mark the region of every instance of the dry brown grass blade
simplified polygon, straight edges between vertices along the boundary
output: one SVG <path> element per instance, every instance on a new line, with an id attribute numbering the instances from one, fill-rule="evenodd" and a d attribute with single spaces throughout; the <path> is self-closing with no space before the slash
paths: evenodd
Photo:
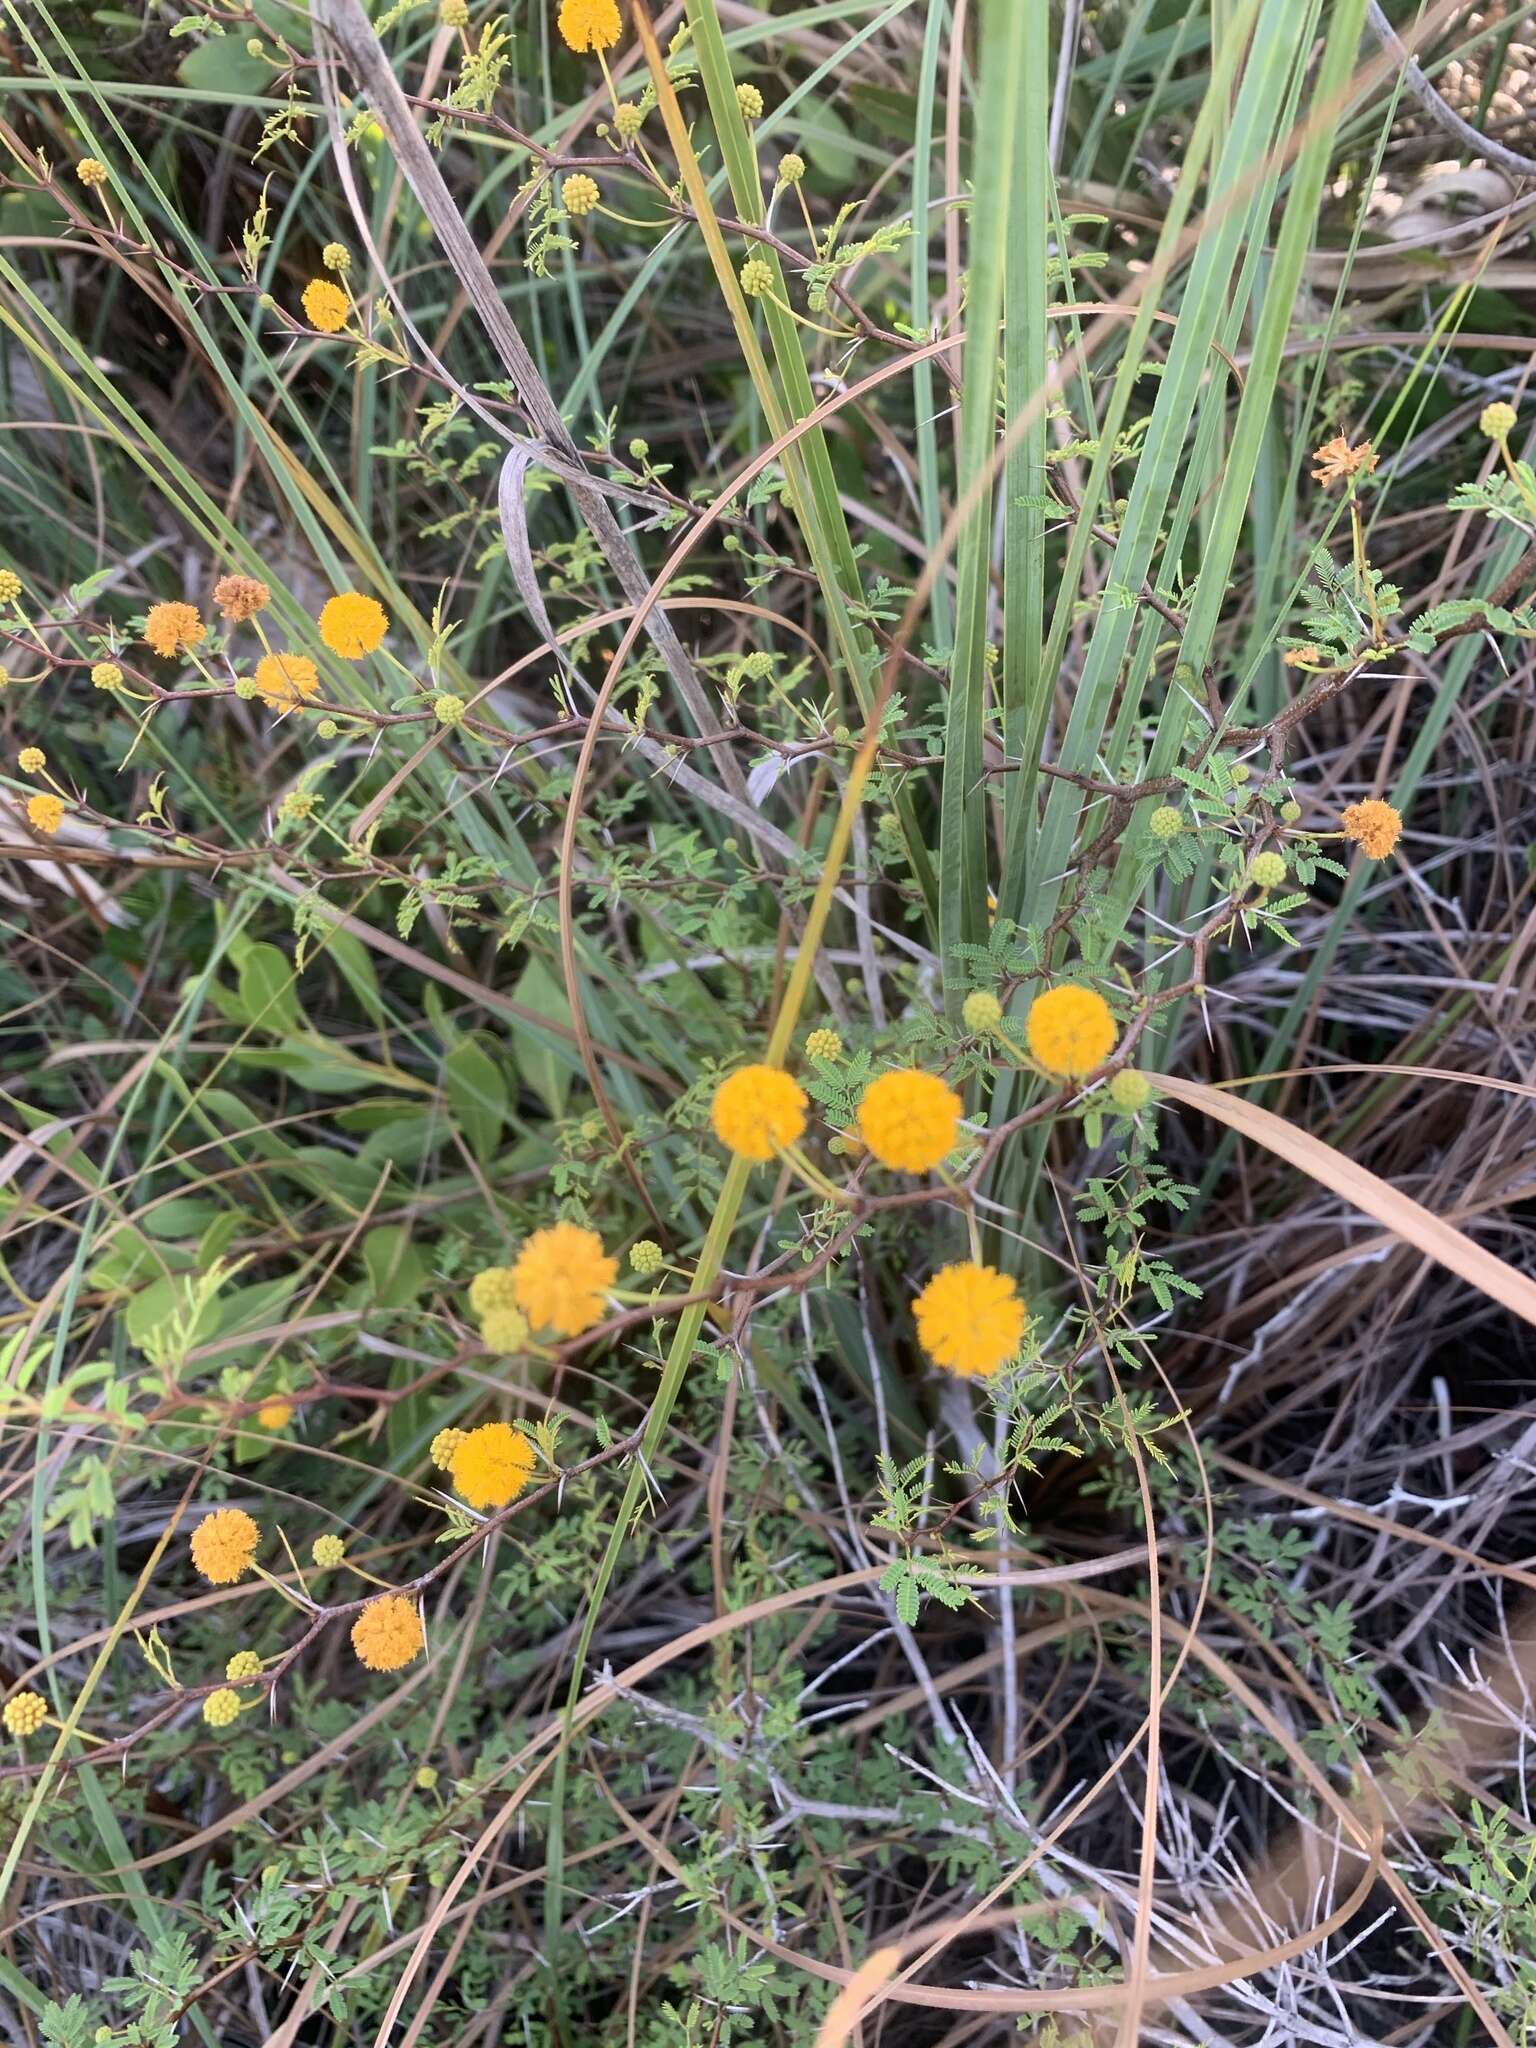
<path id="1" fill-rule="evenodd" d="M 1207 1115 L 1291 1163 L 1377 1221 L 1405 1243 L 1459 1275 L 1524 1321 L 1536 1325 L 1536 1283 L 1342 1152 L 1284 1118 L 1224 1090 L 1180 1076 L 1160 1075 L 1157 1084 L 1162 1095 Z"/>

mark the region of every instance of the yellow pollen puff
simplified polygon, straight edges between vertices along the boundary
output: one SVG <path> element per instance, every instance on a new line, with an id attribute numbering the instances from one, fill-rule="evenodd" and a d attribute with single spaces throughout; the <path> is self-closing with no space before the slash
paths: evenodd
<path id="1" fill-rule="evenodd" d="M 5 1728 L 16 1739 L 23 1740 L 39 1731 L 48 1718 L 48 1706 L 43 1697 L 35 1691 L 25 1691 L 16 1695 L 5 1704 L 2 1716 Z"/>
<path id="2" fill-rule="evenodd" d="M 878 1077 L 867 1087 L 857 1110 L 858 1134 L 871 1154 L 883 1165 L 904 1172 L 927 1173 L 939 1164 L 955 1146 L 963 1106 L 960 1097 L 938 1077 L 917 1069 L 901 1069 Z"/>
<path id="3" fill-rule="evenodd" d="M 302 295 L 301 304 L 306 317 L 313 327 L 324 333 L 335 333 L 345 327 L 351 311 L 350 302 L 345 291 L 329 279 L 317 277 L 307 285 Z"/>
<path id="4" fill-rule="evenodd" d="M 66 808 L 62 799 L 50 792 L 41 792 L 29 797 L 26 807 L 27 819 L 34 829 L 50 837 L 57 832 L 63 820 Z"/>
<path id="5" fill-rule="evenodd" d="M 369 1669 L 382 1672 L 394 1671 L 408 1664 L 423 1650 L 425 1641 L 419 1614 L 411 1601 L 397 1594 L 388 1594 L 372 1600 L 362 1609 L 351 1629 L 351 1641 L 357 1657 Z"/>
<path id="6" fill-rule="evenodd" d="M 500 1509 L 510 1503 L 526 1486 L 534 1470 L 534 1449 L 528 1437 L 507 1423 L 488 1423 L 466 1433 L 455 1448 L 449 1469 L 453 1485 L 469 1505 L 480 1510 Z"/>
<path id="7" fill-rule="evenodd" d="M 21 750 L 18 756 L 18 768 L 22 773 L 33 775 L 40 773 L 46 766 L 46 755 L 42 749 L 35 747 L 28 747 Z"/>
<path id="8" fill-rule="evenodd" d="M 1017 1353 L 1025 1330 L 1026 1312 L 1012 1279 L 989 1266 L 968 1261 L 947 1266 L 934 1275 L 913 1303 L 919 1341 L 934 1363 L 963 1376 L 992 1376 Z"/>
<path id="9" fill-rule="evenodd" d="M 264 1404 L 257 1410 L 256 1419 L 261 1427 L 274 1431 L 283 1429 L 292 1421 L 294 1413 L 293 1404 L 284 1400 L 275 1400 Z"/>
<path id="10" fill-rule="evenodd" d="M 159 655 L 167 659 L 194 648 L 206 637 L 206 628 L 196 607 L 184 602 L 174 601 L 155 604 L 147 612 L 144 640 Z"/>
<path id="11" fill-rule="evenodd" d="M 796 1143 L 805 1131 L 807 1098 L 797 1082 L 780 1068 L 754 1063 L 727 1077 L 716 1089 L 711 1108 L 711 1122 L 718 1140 L 738 1156 L 758 1163 L 769 1161 L 781 1148 Z"/>
<path id="12" fill-rule="evenodd" d="M 449 1470 L 455 1452 L 467 1433 L 455 1427 L 448 1427 L 436 1432 L 429 1447 L 429 1456 L 434 1466 L 441 1470 Z"/>
<path id="13" fill-rule="evenodd" d="M 345 659 L 358 660 L 373 652 L 382 642 L 389 627 L 388 617 L 383 607 L 373 597 L 347 591 L 331 598 L 322 609 L 318 623 L 322 640 L 330 650 Z"/>
<path id="14" fill-rule="evenodd" d="M 228 1584 L 236 1582 L 251 1568 L 260 1537 L 260 1527 L 246 1511 L 234 1508 L 217 1510 L 202 1521 L 191 1537 L 191 1556 L 195 1569 L 212 1584 Z"/>
<path id="15" fill-rule="evenodd" d="M 599 202 L 601 194 L 596 180 L 585 173 L 576 173 L 565 178 L 562 188 L 562 198 L 567 212 L 573 216 L 582 217 L 592 212 Z"/>
<path id="16" fill-rule="evenodd" d="M 1402 828 L 1401 814 L 1390 804 L 1380 799 L 1368 799 L 1348 806 L 1342 813 L 1341 824 L 1346 838 L 1359 845 L 1363 854 L 1369 859 L 1385 859 L 1398 843 Z"/>
<path id="17" fill-rule="evenodd" d="M 319 691 L 319 675 L 315 663 L 307 657 L 288 653 L 266 655 L 257 663 L 254 679 L 257 693 L 270 708 L 281 711 L 293 710 Z"/>
<path id="18" fill-rule="evenodd" d="M 1107 1003 L 1097 992 L 1077 985 L 1065 984 L 1045 992 L 1033 1001 L 1026 1020 L 1026 1036 L 1029 1050 L 1041 1067 L 1054 1076 L 1074 1079 L 1088 1074 L 1106 1060 L 1116 1044 L 1117 1030 Z"/>
<path id="19" fill-rule="evenodd" d="M 534 1329 L 552 1331 L 563 1338 L 577 1335 L 602 1319 L 606 1293 L 617 1277 L 618 1260 L 605 1253 L 597 1233 L 564 1220 L 528 1236 L 513 1266 L 515 1301 Z"/>
<path id="20" fill-rule="evenodd" d="M 622 35 L 622 23 L 617 0 L 561 0 L 557 23 L 560 34 L 570 49 L 576 53 L 601 52 L 616 44 Z"/>

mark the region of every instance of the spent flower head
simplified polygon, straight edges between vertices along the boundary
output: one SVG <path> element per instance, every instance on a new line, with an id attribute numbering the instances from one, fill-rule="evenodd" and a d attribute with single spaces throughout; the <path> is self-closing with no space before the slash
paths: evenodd
<path id="1" fill-rule="evenodd" d="M 225 619 L 237 623 L 250 619 L 267 606 L 271 598 L 271 588 L 262 580 L 241 574 L 229 574 L 219 579 L 213 590 L 213 602 Z"/>
<path id="2" fill-rule="evenodd" d="M 1358 845 L 1368 859 L 1384 859 L 1390 854 L 1398 842 L 1402 829 L 1402 817 L 1393 805 L 1383 800 L 1369 799 L 1349 805 L 1342 813 L 1341 824 L 1345 837 Z"/>

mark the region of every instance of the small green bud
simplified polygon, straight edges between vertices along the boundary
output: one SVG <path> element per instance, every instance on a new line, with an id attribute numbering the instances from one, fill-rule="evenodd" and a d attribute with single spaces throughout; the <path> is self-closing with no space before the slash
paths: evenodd
<path id="1" fill-rule="evenodd" d="M 637 1241 L 631 1249 L 629 1261 L 631 1270 L 640 1276 L 648 1276 L 660 1270 L 665 1262 L 665 1255 L 661 1246 L 652 1240 L 642 1239 Z"/>
<path id="2" fill-rule="evenodd" d="M 986 1036 L 996 1031 L 1003 1020 L 1002 1006 L 995 993 L 985 990 L 975 990 L 967 995 L 962 1006 L 962 1018 L 967 1031 L 976 1036 Z"/>
<path id="3" fill-rule="evenodd" d="M 1250 763 L 1239 761 L 1232 766 L 1230 773 L 1231 782 L 1235 785 L 1241 785 L 1248 782 L 1252 772 Z"/>
<path id="4" fill-rule="evenodd" d="M 1153 811 L 1148 822 L 1149 830 L 1154 838 L 1165 841 L 1173 839 L 1182 831 L 1184 822 L 1178 809 L 1170 805 L 1162 805 Z"/>
<path id="5" fill-rule="evenodd" d="M 435 1789 L 439 1781 L 439 1773 L 434 1767 L 424 1766 L 417 1770 L 414 1781 L 417 1788 L 423 1791 L 431 1791 Z"/>
<path id="6" fill-rule="evenodd" d="M 742 290 L 750 298 L 760 297 L 772 290 L 774 279 L 772 267 L 764 258 L 754 256 L 748 259 L 741 267 L 739 279 Z"/>
<path id="7" fill-rule="evenodd" d="M 1302 814 L 1301 804 L 1293 799 L 1288 799 L 1279 807 L 1279 816 L 1285 823 L 1294 823 L 1298 821 Z"/>
<path id="8" fill-rule="evenodd" d="M 749 121 L 760 119 L 764 111 L 764 101 L 762 93 L 756 86 L 749 83 L 742 83 L 737 86 L 736 95 L 739 107 L 744 117 Z"/>
<path id="9" fill-rule="evenodd" d="M 786 186 L 798 185 L 804 178 L 807 166 L 804 159 L 798 153 L 790 152 L 781 157 L 777 170 L 777 178 L 779 183 Z"/>
<path id="10" fill-rule="evenodd" d="M 315 1538 L 311 1550 L 312 1559 L 316 1566 L 322 1569 L 332 1569 L 342 1565 L 345 1553 L 345 1543 L 343 1538 L 333 1533 L 326 1533 Z"/>
<path id="11" fill-rule="evenodd" d="M 455 726 L 462 720 L 466 708 L 463 699 L 451 693 L 444 692 L 438 694 L 433 701 L 433 710 L 438 722 L 446 726 Z"/>
<path id="12" fill-rule="evenodd" d="M 1276 851 L 1266 850 L 1255 855 L 1249 865 L 1248 878 L 1253 885 L 1266 890 L 1274 888 L 1283 883 L 1286 877 L 1287 865 L 1283 856 Z"/>
<path id="13" fill-rule="evenodd" d="M 1145 1074 L 1134 1068 L 1123 1068 L 1113 1076 L 1109 1085 L 1109 1095 L 1116 1108 L 1129 1115 L 1134 1115 L 1146 1107 L 1154 1093 L 1152 1083 Z"/>
<path id="14" fill-rule="evenodd" d="M 1479 418 L 1479 428 L 1482 434 L 1495 441 L 1505 441 L 1516 426 L 1517 416 L 1514 408 L 1506 402 L 1496 400 L 1484 408 Z"/>
<path id="15" fill-rule="evenodd" d="M 336 719 L 329 717 L 325 717 L 320 720 L 316 728 L 318 737 L 324 740 L 331 740 L 337 737 L 339 729 Z"/>

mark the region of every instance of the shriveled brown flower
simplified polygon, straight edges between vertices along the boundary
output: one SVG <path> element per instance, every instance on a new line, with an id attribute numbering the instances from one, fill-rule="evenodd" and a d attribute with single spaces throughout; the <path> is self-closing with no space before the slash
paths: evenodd
<path id="1" fill-rule="evenodd" d="M 270 587 L 260 579 L 238 574 L 229 574 L 219 579 L 213 589 L 213 600 L 223 617 L 233 622 L 240 622 L 250 619 L 270 602 L 271 594 Z"/>
<path id="2" fill-rule="evenodd" d="M 1318 465 L 1311 472 L 1312 477 L 1325 488 L 1375 471 L 1378 459 L 1371 442 L 1366 441 L 1352 446 L 1341 433 L 1314 450 L 1313 460 Z"/>
<path id="3" fill-rule="evenodd" d="M 1282 657 L 1283 666 L 1298 667 L 1317 664 L 1322 658 L 1321 650 L 1314 643 L 1287 650 Z"/>

